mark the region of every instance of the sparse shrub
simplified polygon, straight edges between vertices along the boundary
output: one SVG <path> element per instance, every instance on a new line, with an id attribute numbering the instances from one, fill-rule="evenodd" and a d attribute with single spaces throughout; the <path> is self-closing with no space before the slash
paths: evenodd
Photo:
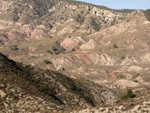
<path id="1" fill-rule="evenodd" d="M 108 22 L 104 20 L 104 24 L 106 24 Z"/>
<path id="2" fill-rule="evenodd" d="M 123 75 L 118 76 L 117 78 L 123 79 L 127 78 Z"/>
<path id="3" fill-rule="evenodd" d="M 76 20 L 76 21 L 80 23 L 84 22 L 84 17 L 80 15 L 77 15 Z"/>
<path id="4" fill-rule="evenodd" d="M 13 45 L 11 48 L 11 50 L 18 50 L 18 46 L 17 45 Z"/>
<path id="5" fill-rule="evenodd" d="M 115 43 L 113 46 L 114 48 L 118 48 L 118 47 Z"/>
<path id="6" fill-rule="evenodd" d="M 60 53 L 64 53 L 65 51 L 65 50 L 62 46 L 59 50 Z"/>
<path id="7" fill-rule="evenodd" d="M 114 22 L 115 21 L 111 22 L 111 26 L 112 26 L 116 23 Z"/>
<path id="8" fill-rule="evenodd" d="M 55 46 L 52 46 L 52 50 L 55 51 L 57 50 Z"/>
<path id="9" fill-rule="evenodd" d="M 100 30 L 100 26 L 97 24 L 93 27 L 95 31 L 99 31 Z"/>
<path id="10" fill-rule="evenodd" d="M 127 92 L 128 93 L 121 98 L 123 100 L 125 100 L 129 98 L 134 98 L 136 96 L 134 95 L 133 94 L 133 93 L 131 89 L 128 89 Z"/>
<path id="11" fill-rule="evenodd" d="M 44 60 L 44 63 L 47 64 L 51 64 L 51 62 L 47 60 Z"/>
<path id="12" fill-rule="evenodd" d="M 65 71 L 65 69 L 66 68 L 62 67 L 62 71 Z"/>
<path id="13" fill-rule="evenodd" d="M 71 52 L 74 52 L 75 51 L 74 47 Z"/>
<path id="14" fill-rule="evenodd" d="M 51 24 L 49 24 L 49 28 L 53 28 L 53 25 Z"/>
<path id="15" fill-rule="evenodd" d="M 145 11 L 144 12 L 144 13 L 148 21 L 150 21 L 150 9 L 149 9 Z"/>
<path id="16" fill-rule="evenodd" d="M 133 93 L 131 89 L 128 89 L 127 91 L 127 95 L 131 98 L 133 95 Z"/>
<path id="17" fill-rule="evenodd" d="M 137 83 L 138 83 L 138 80 L 132 80 Z"/>
<path id="18" fill-rule="evenodd" d="M 134 79 L 135 79 L 139 76 L 141 75 L 139 73 L 137 74 L 136 75 L 131 78 Z"/>
<path id="19" fill-rule="evenodd" d="M 111 26 L 113 26 L 116 22 L 116 18 L 111 22 Z"/>
<path id="20" fill-rule="evenodd" d="M 125 59 L 124 55 L 123 57 L 122 55 L 121 59 Z"/>
<path id="21" fill-rule="evenodd" d="M 61 53 L 64 53 L 65 51 L 66 50 L 62 47 L 61 46 L 59 47 L 52 46 L 52 49 L 55 53 L 57 55 Z"/>
<path id="22" fill-rule="evenodd" d="M 52 54 L 54 53 L 49 50 L 47 50 L 48 53 Z"/>
<path id="23" fill-rule="evenodd" d="M 91 25 L 92 25 L 94 30 L 97 31 L 101 30 L 100 29 L 100 25 L 96 22 L 94 18 L 91 18 Z"/>
<path id="24" fill-rule="evenodd" d="M 60 71 L 64 71 L 67 70 L 63 67 L 61 67 L 57 70 Z"/>

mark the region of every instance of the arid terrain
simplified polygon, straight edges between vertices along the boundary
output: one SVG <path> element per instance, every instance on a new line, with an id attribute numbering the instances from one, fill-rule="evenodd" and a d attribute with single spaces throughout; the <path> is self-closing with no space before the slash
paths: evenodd
<path id="1" fill-rule="evenodd" d="M 107 113 L 111 112 L 118 113 L 122 112 L 127 113 L 129 112 L 150 113 L 150 40 L 150 10 L 114 10 L 103 6 L 99 6 L 70 0 L 45 0 L 44 2 L 41 0 L 1 0 L 0 3 L 0 111 L 3 113 L 32 113 L 36 112 L 47 113 L 60 112 L 71 113 Z"/>

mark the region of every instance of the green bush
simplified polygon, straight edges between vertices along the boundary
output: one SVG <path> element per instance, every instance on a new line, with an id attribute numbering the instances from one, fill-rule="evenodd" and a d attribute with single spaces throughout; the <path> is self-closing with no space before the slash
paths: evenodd
<path id="1" fill-rule="evenodd" d="M 18 50 L 18 46 L 16 45 L 15 45 L 11 47 L 11 50 Z"/>
<path id="2" fill-rule="evenodd" d="M 84 22 L 84 17 L 81 15 L 77 15 L 76 20 L 76 21 L 80 23 Z"/>
<path id="3" fill-rule="evenodd" d="M 77 51 L 73 48 L 71 52 Z"/>
<path id="4" fill-rule="evenodd" d="M 122 55 L 121 59 L 125 59 L 124 55 L 123 57 Z"/>
<path id="5" fill-rule="evenodd" d="M 57 70 L 60 71 L 64 71 L 67 70 L 63 67 L 61 67 Z"/>
<path id="6" fill-rule="evenodd" d="M 118 48 L 118 47 L 115 43 L 113 46 L 114 48 Z"/>
<path id="7" fill-rule="evenodd" d="M 62 67 L 62 71 L 65 71 L 65 69 L 66 68 Z"/>
<path id="8" fill-rule="evenodd" d="M 128 89 L 127 92 L 128 93 L 121 98 L 123 100 L 129 99 L 127 98 L 133 98 L 134 97 L 133 93 L 131 89 Z"/>
<path id="9" fill-rule="evenodd" d="M 52 54 L 54 53 L 49 50 L 47 50 L 48 53 Z"/>
<path id="10" fill-rule="evenodd" d="M 96 31 L 99 31 L 100 30 L 100 26 L 93 17 L 92 19 L 91 17 L 91 23 L 90 24 L 94 27 L 92 28 Z"/>
<path id="11" fill-rule="evenodd" d="M 51 64 L 51 62 L 47 60 L 44 60 L 44 63 L 47 64 Z"/>
<path id="12" fill-rule="evenodd" d="M 62 47 L 61 46 L 59 47 L 52 46 L 52 51 L 54 51 L 56 55 L 61 54 L 59 53 L 64 53 L 65 51 L 66 50 Z"/>

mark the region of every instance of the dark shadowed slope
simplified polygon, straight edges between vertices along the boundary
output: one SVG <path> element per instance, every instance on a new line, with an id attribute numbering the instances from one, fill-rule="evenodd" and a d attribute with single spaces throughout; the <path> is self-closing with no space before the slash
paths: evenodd
<path id="1" fill-rule="evenodd" d="M 73 80 L 65 76 L 60 73 L 48 70 L 42 70 L 36 67 L 26 66 L 23 65 L 15 62 L 11 60 L 7 59 L 7 57 L 1 54 L 0 55 L 0 88 L 1 86 L 0 93 L 0 110 L 5 112 L 17 110 L 21 112 L 21 110 L 33 112 L 38 111 L 42 108 L 47 111 L 51 111 L 55 109 L 60 110 L 64 110 L 79 109 L 91 106 L 101 105 L 114 102 L 118 100 L 118 97 L 111 91 L 105 88 L 86 81 L 82 83 L 79 81 Z"/>

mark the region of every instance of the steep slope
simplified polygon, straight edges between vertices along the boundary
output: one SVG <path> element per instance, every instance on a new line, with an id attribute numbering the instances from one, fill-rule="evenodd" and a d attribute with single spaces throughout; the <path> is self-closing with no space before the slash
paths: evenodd
<path id="1" fill-rule="evenodd" d="M 144 92 L 149 92 L 149 83 L 150 81 L 149 76 L 150 70 L 149 66 L 150 62 L 149 56 L 150 56 L 149 50 L 150 48 L 149 41 L 150 34 L 149 30 L 150 26 L 150 23 L 145 16 L 143 11 L 138 10 L 131 13 L 122 21 L 115 25 L 88 36 L 82 37 L 75 37 L 65 38 L 64 40 L 60 41 L 60 45 L 64 47 L 68 51 L 72 50 L 70 54 L 52 55 L 46 58 L 53 63 L 52 64 L 56 69 L 65 73 L 70 73 L 73 75 L 84 77 L 97 83 L 102 84 L 107 87 L 111 88 L 115 90 L 123 90 L 127 88 L 131 88 L 136 91 L 140 91 L 140 96 Z M 51 65 L 46 65 L 49 66 Z"/>
<path id="2" fill-rule="evenodd" d="M 38 18 L 42 16 L 47 13 L 48 13 L 48 10 L 53 6 L 55 2 L 52 0 L 45 0 L 45 2 L 43 2 L 40 0 L 32 0 L 34 1 L 26 0 L 1 0 L 0 3 L 0 14 L 1 20 L 4 20 L 1 22 L 11 22 L 6 24 L 15 24 L 17 22 L 21 24 L 28 24 L 33 21 L 33 20 Z"/>
<path id="3" fill-rule="evenodd" d="M 15 0 L 7 1 L 1 0 L 3 1 L 0 1 L 1 6 L 0 9 L 0 39 L 4 44 L 10 42 L 15 42 L 27 40 L 32 40 L 43 39 L 52 37 L 57 36 L 63 36 L 72 34 L 74 35 L 78 34 L 83 35 L 92 33 L 113 25 L 124 19 L 126 14 L 124 13 L 119 12 L 111 10 L 105 7 L 96 6 L 89 4 L 77 2 L 69 0 L 56 1 L 52 0 L 45 0 L 47 1 L 43 2 L 40 0 L 23 0 L 19 1 Z"/>
<path id="4" fill-rule="evenodd" d="M 149 22 L 150 20 L 150 9 L 149 9 L 145 11 L 144 12 L 146 17 Z"/>
<path id="5" fill-rule="evenodd" d="M 104 112 L 102 111 L 108 112 L 112 110 L 115 112 L 132 111 L 141 110 L 143 113 L 149 103 L 150 81 L 149 73 L 150 75 L 150 51 L 150 39 L 149 41 L 150 33 L 149 10 L 145 11 L 137 10 L 130 13 L 124 13 L 125 11 L 130 12 L 130 10 L 115 11 L 105 7 L 67 0 L 45 0 L 45 3 L 41 0 L 0 0 L 0 51 L 4 54 L 16 61 L 22 62 L 23 64 L 17 63 L 0 54 L 0 110 L 4 112 L 53 112 L 64 111 L 69 112 L 74 109 L 87 108 L 91 106 L 100 106 L 99 109 L 92 108 L 92 109 L 83 110 L 83 112 Z M 122 101 L 110 107 L 103 108 L 102 105 L 109 104 L 116 102 L 121 97 L 125 95 L 125 91 L 130 88 L 137 98 L 129 98 L 126 102 Z M 37 68 L 36 66 L 46 69 L 51 69 L 59 71 L 59 72 Z M 111 90 L 116 91 L 119 97 L 113 92 Z M 33 66 L 25 65 L 24 64 L 31 64 Z M 123 103 L 123 107 L 119 105 Z M 66 77 L 68 76 L 73 78 Z"/>
<path id="6" fill-rule="evenodd" d="M 57 72 L 52 71 L 48 70 L 43 70 L 39 69 L 36 67 L 27 66 L 20 64 L 8 59 L 4 55 L 0 54 L 0 88 L 1 86 L 0 93 L 0 108 L 2 112 L 14 112 L 16 111 L 21 112 L 25 111 L 26 112 L 36 112 L 41 110 L 39 109 L 42 109 L 49 112 L 57 109 L 58 110 L 69 110 L 76 109 L 85 108 L 89 106 L 103 105 L 106 104 L 116 102 L 118 99 L 117 95 L 111 91 L 101 86 L 97 85 L 93 83 L 84 81 L 84 82 L 73 80 Z"/>
<path id="7" fill-rule="evenodd" d="M 146 96 L 147 100 L 143 101 L 141 101 L 142 98 L 137 99 L 139 100 L 135 100 L 132 102 L 127 102 L 129 101 L 122 103 L 124 104 L 120 105 L 119 104 L 114 106 L 108 107 L 101 107 L 97 108 L 87 109 L 80 111 L 72 112 L 75 113 L 92 113 L 90 112 L 99 113 L 109 113 L 107 112 L 113 113 L 117 113 L 117 112 L 121 113 L 136 112 L 138 111 L 139 113 L 143 112 L 147 112 L 149 113 L 150 111 L 150 110 L 149 106 L 150 102 L 148 98 L 150 97 L 150 95 L 144 95 L 144 99 Z"/>
<path id="8" fill-rule="evenodd" d="M 5 1 L 7 0 L 2 0 L 0 1 L 1 5 L 0 11 L 1 16 L 1 20 L 5 20 L 7 23 L 7 21 L 13 24 L 13 23 L 15 24 L 16 22 L 20 24 L 28 24 L 41 17 L 45 15 L 45 17 L 50 16 L 49 14 L 51 14 L 55 13 L 56 14 L 54 15 L 59 17 L 55 19 L 58 19 L 60 22 L 60 18 L 64 18 L 67 12 L 68 17 L 69 16 L 72 15 L 73 12 L 80 13 L 82 13 L 78 11 L 82 11 L 82 12 L 84 15 L 88 12 L 84 12 L 85 7 L 88 11 L 92 10 L 94 7 L 95 11 L 94 13 L 97 14 L 96 9 L 97 7 L 97 11 L 99 9 L 111 10 L 105 7 L 96 6 L 89 4 L 78 2 L 77 2 L 70 0 L 60 0 L 62 1 L 56 0 L 47 0 L 44 2 L 43 2 L 40 0 L 32 0 L 34 1 L 26 0 L 20 0 L 22 1 L 17 0 Z M 65 13 L 62 16 L 61 13 L 63 12 Z M 80 19 L 76 19 L 79 20 L 80 22 Z M 103 15 L 105 13 L 104 11 Z M 52 18 L 54 17 L 49 17 Z M 67 11 L 65 12 L 63 11 Z M 67 19 L 66 17 L 65 19 Z M 74 7 L 71 7 L 72 6 Z M 70 13 L 72 14 L 69 14 Z"/>
<path id="9" fill-rule="evenodd" d="M 63 67 L 66 69 L 75 69 L 80 67 L 91 66 L 115 66 L 119 65 L 123 66 L 130 65 L 135 65 L 135 64 L 139 66 L 142 64 L 148 64 L 150 63 L 145 61 L 145 60 L 149 61 L 148 57 L 149 53 L 149 51 L 148 53 L 150 47 L 149 42 L 150 32 L 149 34 L 150 23 L 144 15 L 143 11 L 139 11 L 137 10 L 127 16 L 126 19 L 119 23 L 115 25 L 88 36 L 82 37 L 74 37 L 66 38 L 62 41 L 60 41 L 60 45 L 67 51 L 72 51 L 72 49 L 77 49 L 71 54 L 63 55 L 52 58 L 51 60 L 53 64 L 56 68 L 59 67 Z M 142 53 L 145 52 L 144 54 Z"/>

